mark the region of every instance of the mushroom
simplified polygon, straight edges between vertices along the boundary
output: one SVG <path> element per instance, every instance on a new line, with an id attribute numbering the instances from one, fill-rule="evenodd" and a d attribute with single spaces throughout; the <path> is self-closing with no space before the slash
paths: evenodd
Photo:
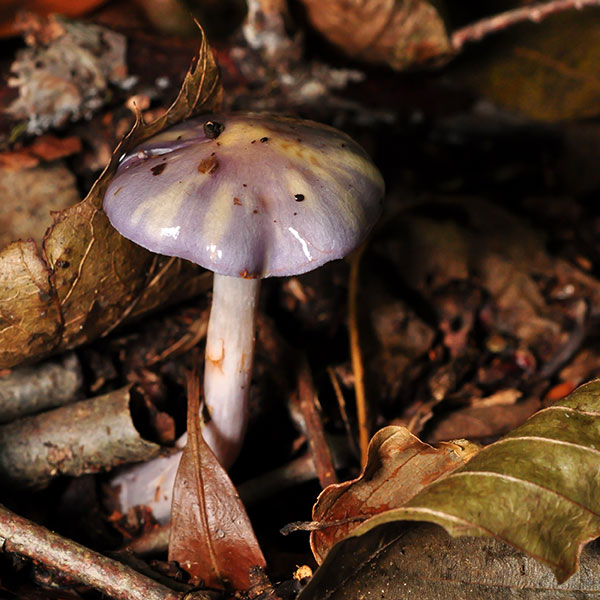
<path id="1" fill-rule="evenodd" d="M 381 213 L 384 185 L 381 175 L 364 150 L 347 135 L 331 127 L 314 122 L 265 114 L 237 114 L 233 113 L 190 119 L 157 135 L 124 156 L 105 194 L 104 209 L 113 226 L 124 236 L 153 252 L 188 259 L 214 272 L 213 297 L 207 333 L 204 381 L 204 398 L 209 419 L 203 426 L 203 436 L 224 466 L 229 467 L 239 453 L 247 422 L 247 404 L 253 363 L 255 316 L 261 278 L 301 274 L 347 254 L 363 240 Z"/>

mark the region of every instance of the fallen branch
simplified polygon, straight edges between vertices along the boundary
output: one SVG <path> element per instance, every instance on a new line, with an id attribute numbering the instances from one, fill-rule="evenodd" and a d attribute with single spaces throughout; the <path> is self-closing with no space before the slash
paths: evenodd
<path id="1" fill-rule="evenodd" d="M 501 31 L 511 26 L 525 22 L 539 22 L 554 14 L 574 9 L 581 9 L 592 6 L 600 6 L 600 0 L 555 0 L 526 6 L 501 13 L 492 17 L 485 18 L 455 31 L 451 37 L 451 45 L 456 51 L 460 51 L 464 45 L 470 42 L 478 41 L 490 34 Z"/>
<path id="2" fill-rule="evenodd" d="M 214 600 L 214 596 L 206 592 L 178 592 L 143 575 L 129 567 L 63 537 L 12 512 L 0 504 L 0 542 L 3 551 L 27 557 L 78 582 L 92 587 L 109 597 L 118 600 Z"/>

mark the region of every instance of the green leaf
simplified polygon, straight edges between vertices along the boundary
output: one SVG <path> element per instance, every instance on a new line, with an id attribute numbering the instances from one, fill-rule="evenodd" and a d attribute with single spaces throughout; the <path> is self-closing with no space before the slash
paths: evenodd
<path id="1" fill-rule="evenodd" d="M 155 255 L 124 239 L 110 224 L 102 209 L 103 196 L 122 154 L 166 128 L 196 114 L 218 109 L 223 98 L 219 71 L 203 33 L 200 51 L 185 78 L 177 99 L 164 115 L 152 123 L 146 125 L 138 113 L 135 125 L 116 148 L 109 163 L 84 200 L 75 206 L 53 214 L 54 220 L 44 239 L 42 257 L 32 242 L 15 242 L 0 253 L 0 283 L 9 282 L 0 286 L 0 368 L 10 367 L 25 361 L 36 360 L 53 352 L 82 344 L 107 333 L 126 320 L 165 304 L 200 293 L 208 288 L 210 276 L 189 262 Z"/>
<path id="2" fill-rule="evenodd" d="M 432 484 L 400 508 L 373 517 L 352 533 L 359 536 L 382 524 L 403 521 L 428 521 L 442 526 L 453 536 L 493 536 L 528 554 L 552 569 L 559 583 L 568 579 L 578 569 L 578 560 L 583 546 L 600 535 L 600 380 L 594 380 L 576 390 L 564 400 L 537 413 L 524 424 L 499 441 L 484 448 L 466 465 Z"/>

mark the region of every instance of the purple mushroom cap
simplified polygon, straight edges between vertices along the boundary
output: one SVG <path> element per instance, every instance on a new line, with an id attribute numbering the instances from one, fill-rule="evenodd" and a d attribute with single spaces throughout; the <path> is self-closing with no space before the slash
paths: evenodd
<path id="1" fill-rule="evenodd" d="M 156 253 L 185 258 L 219 274 L 249 278 L 292 275 L 309 271 L 331 260 L 343 257 L 360 243 L 380 215 L 384 190 L 382 177 L 362 147 L 341 131 L 314 122 L 263 114 L 232 114 L 228 115 L 207 115 L 184 122 L 159 134 L 139 146 L 123 158 L 104 198 L 104 209 L 113 225 L 123 236 Z"/>

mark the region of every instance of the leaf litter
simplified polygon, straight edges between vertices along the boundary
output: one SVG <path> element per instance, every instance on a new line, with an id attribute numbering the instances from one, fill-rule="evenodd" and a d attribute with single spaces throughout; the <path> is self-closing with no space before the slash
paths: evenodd
<path id="1" fill-rule="evenodd" d="M 597 475 L 600 468 L 600 379 L 582 386 L 565 399 L 537 413 L 521 426 L 500 440 L 483 448 L 466 464 L 443 478 L 439 478 L 398 508 L 383 511 L 353 531 L 351 536 L 360 536 L 380 525 L 402 521 L 425 521 L 441 525 L 453 536 L 492 536 L 531 556 L 552 569 L 558 582 L 562 583 L 575 573 L 583 546 L 600 535 L 600 482 Z M 357 513 L 357 507 L 343 512 L 347 519 Z"/>
<path id="2" fill-rule="evenodd" d="M 420 218 L 410 215 L 409 221 L 423 222 L 407 247 L 416 244 L 417 252 L 401 249 L 389 261 L 403 265 L 402 255 L 411 257 L 405 267 L 410 285 L 433 310 L 429 316 L 426 310 L 407 310 L 396 289 L 390 296 L 397 300 L 377 333 L 389 364 L 395 364 L 409 391 L 386 371 L 389 399 L 396 402 L 396 417 L 407 418 L 431 440 L 433 430 L 427 422 L 451 422 L 446 418 L 463 410 L 480 410 L 475 416 L 483 425 L 493 409 L 504 413 L 486 429 L 482 426 L 480 436 L 492 438 L 524 417 L 540 405 L 548 386 L 535 381 L 536 377 L 548 378 L 562 367 L 555 359 L 564 351 L 563 343 L 573 323 L 585 332 L 589 323 L 577 321 L 576 304 L 553 290 L 571 286 L 592 305 L 597 298 L 597 284 L 592 267 L 557 262 L 531 230 L 512 227 L 500 212 L 484 209 L 482 218 L 471 218 L 471 207 L 457 211 L 469 215 L 466 228 L 449 226 L 439 202 L 432 209 L 440 228 L 422 218 L 428 211 L 426 202 Z M 40 256 L 34 243 L 13 243 L 12 261 L 31 270 L 26 288 L 31 304 L 23 307 L 24 311 L 46 311 L 51 318 L 58 316 L 58 333 L 51 322 L 28 339 L 31 347 L 25 349 L 25 358 L 32 360 L 57 348 L 90 340 L 109 331 L 126 318 L 138 315 L 148 306 L 160 306 L 164 298 L 160 293 L 138 299 L 140 291 L 147 289 L 148 278 L 132 290 L 125 285 L 116 291 L 126 296 L 125 304 L 116 308 L 117 318 L 110 324 L 101 320 L 105 310 L 111 311 L 111 295 L 96 292 L 86 267 L 97 260 L 93 255 L 104 235 L 109 240 L 111 233 L 103 229 L 97 204 L 90 202 L 86 210 L 69 212 L 69 217 L 57 216 L 55 227 L 62 237 L 48 241 L 46 254 Z M 175 289 L 177 277 L 187 273 L 172 261 L 159 258 L 146 262 L 166 288 Z M 402 324 L 421 332 L 408 357 L 402 356 L 403 342 L 391 339 L 389 330 L 402 317 Z M 551 390 L 557 397 L 598 368 L 593 353 L 576 374 L 564 372 L 565 386 Z M 307 314 L 312 307 L 307 299 L 322 296 L 323 288 L 311 288 L 310 277 L 302 279 L 306 291 L 303 309 Z M 15 291 L 23 278 L 12 265 L 1 283 Z M 77 228 L 84 232 L 87 245 L 74 249 L 66 242 Z M 152 371 L 132 373 L 146 384 L 149 396 L 155 393 Z M 5 312 L 14 335 L 20 335 L 18 313 Z M 349 389 L 353 384 L 344 364 L 336 365 L 336 371 Z M 127 275 L 127 264 L 116 261 L 117 280 Z M 316 330 L 328 317 L 327 313 L 311 317 Z M 452 242 L 428 255 L 428 248 L 441 240 Z M 109 270 L 101 270 L 101 280 L 116 282 Z M 484 545 L 478 550 L 473 546 L 462 555 L 468 558 L 470 552 L 487 552 Z M 456 547 L 445 555 L 449 561 L 461 551 Z M 1 339 L 19 345 L 26 337 Z M 70 270 L 70 254 L 81 269 Z M 498 390 L 505 393 L 502 400 L 489 393 Z M 347 555 L 341 570 L 354 564 Z M 414 393 L 410 407 L 401 401 Z M 338 305 L 333 302 L 329 317 L 336 314 Z M 427 176 L 436 177 L 435 170 L 429 166 Z M 188 336 L 192 344 L 202 334 Z M 131 343 L 132 355 L 137 351 L 135 340 Z M 550 374 L 543 370 L 547 364 L 553 366 Z M 325 277 L 342 272 L 331 269 Z M 135 267 L 143 261 L 133 256 Z M 372 364 L 383 364 L 377 355 Z M 318 577 L 329 577 L 325 568 Z M 467 293 L 466 302 L 461 302 L 461 294 Z M 19 310 L 18 297 L 12 311 Z M 392 531 L 393 523 L 381 527 Z M 52 272 L 43 263 L 48 258 Z M 114 349 L 124 342 L 116 339 Z M 348 543 L 365 538 L 349 538 Z M 375 593 L 370 584 L 365 591 Z M 371 289 L 368 278 L 364 288 Z M 322 354 L 312 363 L 318 365 Z M 102 386 L 103 374 L 96 384 Z M 172 344 L 166 344 L 168 356 Z M 174 366 L 167 364 L 163 373 Z M 159 393 L 169 397 L 166 389 Z M 446 431 L 457 430 L 455 424 Z"/>
<path id="3" fill-rule="evenodd" d="M 207 277 L 189 262 L 157 256 L 126 240 L 111 227 L 102 209 L 103 194 L 122 154 L 163 129 L 197 113 L 214 109 L 220 105 L 222 93 L 218 70 L 207 42 L 203 36 L 199 55 L 186 76 L 177 99 L 164 115 L 150 124 L 146 124 L 139 113 L 133 128 L 116 148 L 110 162 L 85 199 L 76 205 L 53 214 L 54 223 L 45 234 L 41 253 L 33 241 L 14 242 L 0 254 L 0 278 L 7 278 L 8 284 L 0 287 L 0 368 L 7 368 L 26 361 L 32 361 L 54 352 L 79 345 L 109 332 L 122 322 L 154 309 L 160 305 L 191 296 L 207 288 Z"/>

